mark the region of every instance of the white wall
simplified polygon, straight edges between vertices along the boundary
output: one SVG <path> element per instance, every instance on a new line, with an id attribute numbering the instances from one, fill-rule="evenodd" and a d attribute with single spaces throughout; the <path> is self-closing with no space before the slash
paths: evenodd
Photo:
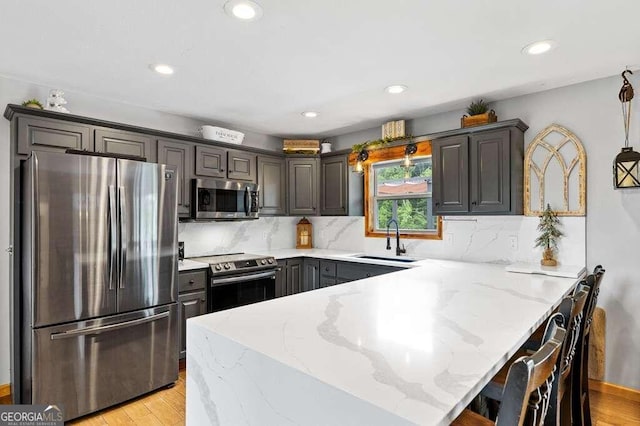
<path id="1" fill-rule="evenodd" d="M 189 118 L 164 113 L 99 98 L 80 93 L 66 92 L 67 106 L 70 111 L 75 114 L 195 136 L 196 130 L 203 123 Z M 5 206 L 5 211 L 0 218 L 0 349 L 0 385 L 10 382 L 9 319 L 9 255 L 4 251 L 10 244 L 9 233 L 10 195 L 10 167 L 9 122 L 3 118 L 0 121 L 0 199 Z M 3 111 L 6 104 L 11 103 L 20 104 L 25 100 L 36 97 L 44 103 L 50 88 L 31 83 L 0 77 L 0 107 Z M 267 149 L 281 149 L 281 138 L 246 132 L 244 144 Z"/>
<path id="2" fill-rule="evenodd" d="M 525 135 L 525 143 L 529 143 L 537 133 L 550 124 L 555 123 L 565 126 L 580 138 L 585 147 L 587 155 L 587 263 L 590 268 L 602 263 L 607 270 L 601 289 L 599 304 L 607 312 L 606 347 L 606 381 L 640 389 L 640 368 L 637 363 L 640 352 L 640 265 L 637 252 L 640 240 L 640 189 L 614 190 L 612 184 L 612 162 L 623 146 L 624 136 L 621 109 L 617 96 L 622 81 L 616 76 L 498 102 L 491 105 L 496 111 L 500 120 L 519 118 L 530 126 Z M 409 134 L 420 135 L 457 128 L 463 111 L 456 111 L 408 121 L 407 125 Z M 380 138 L 380 127 L 331 138 L 335 149 L 343 149 L 361 141 Z M 640 111 L 637 95 L 634 104 L 630 142 L 640 152 Z M 640 78 L 636 76 L 631 80 L 638 93 L 640 89 Z"/>

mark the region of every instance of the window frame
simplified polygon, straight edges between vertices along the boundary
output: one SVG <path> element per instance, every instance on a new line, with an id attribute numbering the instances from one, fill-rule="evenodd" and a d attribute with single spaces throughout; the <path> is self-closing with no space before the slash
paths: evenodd
<path id="1" fill-rule="evenodd" d="M 371 174 L 373 170 L 372 164 L 386 161 L 397 160 L 401 160 L 404 156 L 405 145 L 410 141 L 406 141 L 401 144 L 379 149 L 373 149 L 369 150 L 369 159 L 363 164 L 364 176 L 364 195 L 365 237 L 386 238 L 386 233 L 376 229 L 376 209 L 374 197 L 375 193 L 375 188 L 372 183 Z M 401 237 L 405 239 L 442 240 L 443 221 L 441 216 L 437 216 L 437 229 L 434 231 L 406 231 L 400 230 Z M 418 149 L 414 156 L 421 157 L 432 156 L 432 148 L 430 140 L 422 139 L 424 140 L 414 140 Z M 352 153 L 349 158 L 350 165 L 354 165 L 357 160 L 357 153 Z"/>

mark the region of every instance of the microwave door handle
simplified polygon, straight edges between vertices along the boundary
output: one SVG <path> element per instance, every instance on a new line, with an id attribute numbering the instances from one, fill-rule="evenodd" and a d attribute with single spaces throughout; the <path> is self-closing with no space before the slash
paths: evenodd
<path id="1" fill-rule="evenodd" d="M 250 210 L 250 195 L 249 188 L 247 187 L 245 188 L 244 199 L 244 204 L 245 212 L 246 216 L 249 216 Z"/>

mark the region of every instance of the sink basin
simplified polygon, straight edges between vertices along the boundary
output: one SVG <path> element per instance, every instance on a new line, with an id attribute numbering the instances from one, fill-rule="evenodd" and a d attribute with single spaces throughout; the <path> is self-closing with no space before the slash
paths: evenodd
<path id="1" fill-rule="evenodd" d="M 358 255 L 360 256 L 355 256 L 358 258 L 376 260 L 388 261 L 393 262 L 412 263 L 417 261 L 415 259 L 396 257 L 383 257 L 379 256 L 363 255 Z"/>

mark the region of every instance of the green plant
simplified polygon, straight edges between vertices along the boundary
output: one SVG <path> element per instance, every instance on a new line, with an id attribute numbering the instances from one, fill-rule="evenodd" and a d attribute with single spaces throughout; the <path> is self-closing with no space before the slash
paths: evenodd
<path id="1" fill-rule="evenodd" d="M 557 216 L 548 203 L 547 206 L 540 217 L 540 222 L 537 228 L 541 233 L 535 241 L 535 247 L 542 247 L 547 249 L 557 248 L 557 240 L 564 235 L 558 228 L 560 221 Z"/>
<path id="2" fill-rule="evenodd" d="M 22 106 L 26 106 L 30 104 L 34 104 L 41 108 L 42 110 L 43 106 L 37 99 L 33 98 L 34 99 L 30 99 L 22 103 Z"/>
<path id="3" fill-rule="evenodd" d="M 352 147 L 352 152 L 358 153 L 365 149 L 370 149 L 379 148 L 391 142 L 399 140 L 406 140 L 404 139 L 412 140 L 412 136 L 400 136 L 402 137 L 386 138 L 366 141 L 362 143 L 358 144 L 354 144 Z"/>
<path id="4" fill-rule="evenodd" d="M 469 105 L 467 109 L 467 113 L 471 116 L 486 113 L 489 109 L 487 103 L 485 103 L 481 98 L 480 100 L 473 102 Z"/>

